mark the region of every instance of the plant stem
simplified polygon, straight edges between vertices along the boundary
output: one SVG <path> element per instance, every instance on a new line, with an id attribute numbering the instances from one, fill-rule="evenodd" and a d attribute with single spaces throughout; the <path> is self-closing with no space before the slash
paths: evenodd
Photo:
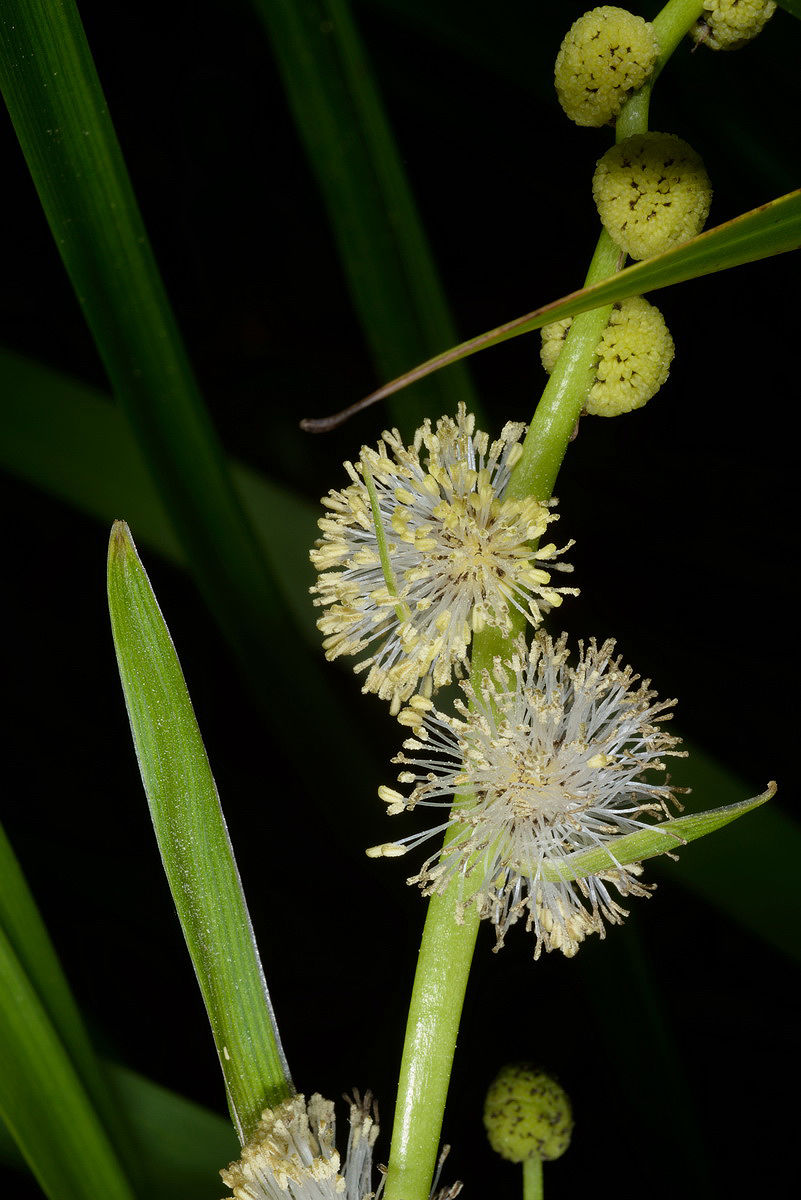
<path id="1" fill-rule="evenodd" d="M 462 1007 L 480 920 L 475 905 L 469 906 L 460 925 L 454 918 L 455 908 L 463 902 L 464 878 L 457 874 L 445 892 L 430 899 L 411 1000 L 399 1081 L 398 1098 L 387 1179 L 386 1200 L 425 1200 L 428 1196 L 437 1155 L 442 1122 Z"/>
<path id="2" fill-rule="evenodd" d="M 544 1192 L 543 1187 L 542 1159 L 535 1155 L 523 1162 L 523 1200 L 542 1200 Z"/>
<path id="3" fill-rule="evenodd" d="M 418 959 L 403 1054 L 385 1195 L 385 1200 L 427 1200 L 435 1164 L 459 1022 L 479 920 L 474 906 L 469 906 L 460 925 L 456 918 L 465 905 L 464 878 L 459 874 L 443 894 L 431 898 Z M 532 495 L 541 500 L 549 498 L 570 439 L 592 384 L 597 347 L 613 306 L 609 305 L 576 316 L 529 427 L 520 461 L 514 469 L 505 494 L 509 499 Z M 646 132 L 651 84 L 685 33 L 691 28 L 703 8 L 699 0 L 671 0 L 653 22 L 662 48 L 648 92 L 642 101 L 638 92 L 626 103 L 617 122 L 630 133 Z M 508 636 L 488 627 L 473 637 L 471 679 L 476 687 L 495 656 L 506 654 L 526 622 L 516 613 Z M 585 286 L 599 282 L 623 268 L 625 256 L 606 231 L 602 230 L 585 279 Z M 541 1164 L 524 1165 L 524 1200 L 537 1200 L 542 1194 Z M 457 825 L 446 833 L 445 843 L 457 832 Z"/>

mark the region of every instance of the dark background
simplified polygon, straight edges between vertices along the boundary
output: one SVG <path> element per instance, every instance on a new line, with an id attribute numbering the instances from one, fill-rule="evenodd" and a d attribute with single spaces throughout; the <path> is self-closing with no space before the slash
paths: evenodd
<path id="1" fill-rule="evenodd" d="M 667 695 L 678 695 L 680 728 L 743 778 L 743 797 L 777 777 L 784 810 L 796 812 L 796 435 L 791 433 L 798 392 L 796 254 L 672 288 L 657 298 L 678 348 L 669 383 L 645 410 L 620 421 L 584 420 L 556 488 L 582 594 L 559 614 L 573 635 L 617 636 L 623 653 Z M 92 1 L 80 8 L 148 229 L 200 381 L 227 450 L 312 500 L 344 479 L 340 461 L 376 438 L 386 418 L 375 410 L 326 440 L 302 435 L 296 420 L 344 406 L 377 384 L 328 230 L 327 222 L 262 32 L 245 4 L 142 2 L 127 11 Z M 499 956 L 482 930 L 457 1055 L 444 1136 L 455 1147 L 444 1178 L 464 1178 L 467 1196 L 518 1193 L 517 1171 L 491 1156 L 479 1123 L 483 1094 L 498 1066 L 512 1058 L 542 1059 L 563 1079 L 578 1120 L 572 1150 L 545 1173 L 552 1200 L 591 1185 L 596 1196 L 748 1195 L 793 1152 L 798 1116 L 779 1095 L 799 1065 L 797 965 L 670 881 L 668 864 L 652 901 L 638 904 L 629 924 L 585 945 L 577 959 L 531 962 L 532 941 L 516 929 Z M 3 476 L 7 710 L 2 815 L 99 1046 L 137 1070 L 222 1112 L 224 1095 L 199 997 L 162 878 L 127 728 L 105 611 L 105 528 L 25 484 Z M 275 742 L 186 575 L 140 546 L 180 654 L 226 810 L 292 1072 L 299 1089 L 335 1096 L 354 1085 L 377 1091 L 386 1129 L 377 1156 L 385 1161 L 404 1016 L 425 905 L 404 883 L 407 864 L 366 861 L 362 847 L 394 835 L 374 794 L 400 741 L 376 698 L 362 696 L 348 671 L 331 668 L 339 705 L 328 721 L 315 720 L 288 681 L 280 700 L 297 708 L 297 741 Z M 497 10 L 442 1 L 366 0 L 354 8 L 464 338 L 579 286 L 597 233 L 588 181 L 610 131 L 576 129 L 562 114 L 551 91 L 551 65 L 563 33 L 584 7 L 510 0 Z M 683 135 L 703 155 L 716 190 L 710 225 L 798 186 L 798 22 L 780 11 L 757 43 L 736 54 L 678 52 L 656 89 L 651 126 Z M 4 125 L 3 337 L 11 347 L 103 388 L 107 383 L 6 121 Z M 473 367 L 493 429 L 530 415 L 543 381 L 536 334 L 480 355 Z M 348 779 L 330 777 L 325 758 L 341 721 L 362 727 L 370 751 Z M 39 1194 L 27 1180 L 8 1174 L 18 1200 Z"/>

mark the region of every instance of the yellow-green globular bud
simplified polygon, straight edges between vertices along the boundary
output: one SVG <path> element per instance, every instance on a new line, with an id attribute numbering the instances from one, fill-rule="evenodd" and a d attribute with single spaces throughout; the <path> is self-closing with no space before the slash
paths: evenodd
<path id="1" fill-rule="evenodd" d="M 573 24 L 562 43 L 555 63 L 555 83 L 559 102 L 569 118 L 581 126 L 601 126 L 617 116 L 628 97 L 643 85 L 651 72 L 659 52 L 659 46 L 651 25 L 642 18 L 620 8 L 604 5 L 586 13 Z"/>
<path id="2" fill-rule="evenodd" d="M 569 1100 L 563 1089 L 542 1070 L 529 1063 L 517 1063 L 503 1067 L 489 1088 L 484 1105 L 484 1123 L 492 1149 L 509 1161 L 521 1163 L 533 1156 L 548 1161 L 560 1157 L 568 1147 L 573 1129 L 573 1118 Z"/>
<path id="3" fill-rule="evenodd" d="M 704 0 L 704 13 L 693 30 L 693 38 L 698 43 L 703 43 L 715 50 L 730 50 L 739 48 L 758 35 L 777 7 L 775 0 Z"/>
<path id="4" fill-rule="evenodd" d="M 601 416 L 613 416 L 639 408 L 646 404 L 666 381 L 674 354 L 674 344 L 660 311 L 641 297 L 632 297 L 614 305 L 608 324 L 599 343 L 595 379 L 589 393 L 585 408 L 586 413 Z M 541 357 L 545 370 L 550 373 L 555 365 L 572 319 L 568 318 L 543 327 Z"/>
<path id="5" fill-rule="evenodd" d="M 699 233 L 708 215 L 712 193 L 710 181 L 700 157 L 686 142 L 674 135 L 661 133 L 648 133 L 634 135 L 611 147 L 598 162 L 593 180 L 593 194 L 601 220 L 613 240 L 634 259 L 642 259 L 671 249 Z"/>

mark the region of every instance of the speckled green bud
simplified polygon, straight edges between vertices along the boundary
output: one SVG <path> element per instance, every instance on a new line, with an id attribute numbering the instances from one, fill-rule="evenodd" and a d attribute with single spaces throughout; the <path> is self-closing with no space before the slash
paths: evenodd
<path id="1" fill-rule="evenodd" d="M 516 1063 L 503 1067 L 489 1088 L 484 1105 L 484 1123 L 491 1146 L 499 1155 L 512 1162 L 521 1163 L 532 1157 L 550 1160 L 560 1157 L 568 1147 L 573 1129 L 573 1119 L 569 1100 L 563 1089 L 544 1071 L 529 1063 Z"/>

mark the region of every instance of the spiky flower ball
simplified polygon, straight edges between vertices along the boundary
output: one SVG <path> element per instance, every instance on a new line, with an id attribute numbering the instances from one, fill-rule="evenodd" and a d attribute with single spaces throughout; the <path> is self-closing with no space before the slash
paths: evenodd
<path id="1" fill-rule="evenodd" d="M 509 632 L 512 609 L 521 612 L 533 626 L 571 590 L 551 584 L 551 571 L 573 569 L 556 558 L 563 552 L 552 543 L 536 545 L 556 515 L 550 502 L 504 498 L 513 465 L 520 459 L 524 425 L 509 423 L 492 444 L 461 405 L 456 420 L 443 416 L 434 430 L 427 420 L 407 448 L 396 430 L 384 434 L 377 451 L 364 447 L 359 462 L 345 465 L 352 483 L 322 499 L 330 514 L 320 520 L 321 536 L 310 556 L 321 576 L 312 591 L 325 611 L 318 621 L 328 659 L 369 650 L 355 670 L 367 670 L 364 689 L 390 701 L 394 711 L 418 689 L 428 691 L 444 685 L 464 666 L 473 631 L 488 625 Z M 370 487 L 374 488 L 376 507 L 371 504 Z"/>
<path id="2" fill-rule="evenodd" d="M 443 820 L 429 830 L 368 850 L 371 857 L 400 855 L 446 830 L 445 842 L 411 879 L 428 895 L 443 892 L 456 877 L 461 878 L 462 914 L 470 902 L 496 926 L 498 949 L 509 927 L 523 915 L 536 938 L 535 958 L 543 948 L 573 955 L 588 933 L 604 933 L 603 920 L 618 924 L 626 914 L 610 893 L 610 886 L 623 896 L 648 894 L 638 880 L 640 864 L 630 864 L 568 881 L 568 855 L 604 846 L 613 838 L 647 826 L 642 816 L 665 817 L 675 792 L 667 783 L 650 782 L 649 772 L 664 770 L 663 756 L 677 753 L 678 740 L 661 729 L 673 701 L 657 702 L 655 693 L 613 654 L 615 642 L 580 644 L 577 665 L 569 665 L 566 634 L 556 642 L 538 632 L 528 650 L 522 638 L 508 664 L 496 658 L 492 676 L 486 671 L 478 687 L 462 682 L 466 701 L 455 701 L 456 715 L 437 711 L 428 699 L 416 696 L 398 718 L 413 731 L 395 761 L 403 766 L 397 780 L 413 788 L 408 795 L 386 786 L 378 790 L 391 815 L 425 805 L 447 810 Z"/>
<path id="3" fill-rule="evenodd" d="M 335 1125 L 334 1104 L 314 1093 L 307 1104 L 303 1095 L 295 1095 L 275 1108 L 265 1110 L 253 1138 L 243 1149 L 241 1158 L 220 1172 L 223 1181 L 232 1191 L 235 1200 L 372 1200 L 372 1152 L 379 1130 L 370 1092 L 362 1100 L 356 1092 L 350 1106 L 350 1133 L 344 1166 L 335 1145 Z"/>
<path id="4" fill-rule="evenodd" d="M 628 97 L 645 83 L 659 54 L 659 46 L 651 24 L 622 8 L 604 5 L 585 14 L 572 25 L 561 45 L 555 64 L 555 83 L 558 99 L 568 117 L 581 126 L 601 126 L 616 117 Z"/>
<path id="5" fill-rule="evenodd" d="M 484 1107 L 483 1120 L 492 1149 L 508 1161 L 521 1163 L 533 1156 L 547 1161 L 559 1158 L 569 1146 L 574 1123 L 569 1099 L 563 1088 L 544 1071 L 530 1063 L 513 1063 L 502 1068 L 488 1089 Z"/>
<path id="6" fill-rule="evenodd" d="M 641 297 L 633 297 L 615 304 L 599 344 L 595 378 L 585 406 L 586 413 L 607 417 L 634 410 L 646 404 L 666 381 L 674 354 L 673 341 L 659 310 Z M 554 368 L 572 320 L 568 318 L 543 327 L 541 359 L 549 374 Z"/>
<path id="7" fill-rule="evenodd" d="M 634 135 L 611 147 L 598 162 L 593 181 L 593 194 L 601 221 L 615 242 L 635 260 L 665 252 L 699 233 L 708 215 L 712 193 L 710 181 L 699 155 L 684 141 L 672 134 L 646 133 Z"/>
<path id="8" fill-rule="evenodd" d="M 776 9 L 775 0 L 704 0 L 704 12 L 693 31 L 694 40 L 716 50 L 731 50 L 740 48 L 759 34 Z"/>

